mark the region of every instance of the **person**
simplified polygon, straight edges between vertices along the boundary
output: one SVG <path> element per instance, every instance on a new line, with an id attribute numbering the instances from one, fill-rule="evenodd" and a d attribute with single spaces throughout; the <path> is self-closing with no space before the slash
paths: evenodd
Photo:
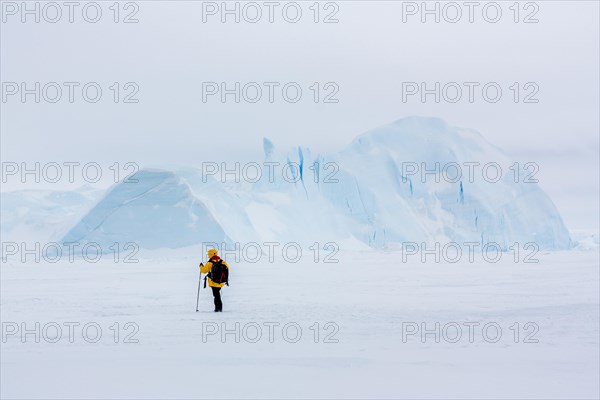
<path id="1" fill-rule="evenodd" d="M 227 278 L 229 270 L 230 269 L 227 263 L 218 256 L 218 251 L 215 249 L 208 250 L 208 255 L 209 261 L 205 264 L 200 264 L 201 273 L 205 273 L 209 275 L 204 279 L 208 278 L 208 283 L 211 288 L 214 298 L 215 312 L 222 312 L 223 307 L 220 292 L 221 288 L 226 284 L 228 285 Z M 214 265 L 220 263 L 227 268 L 227 273 L 224 280 L 221 278 L 216 278 L 211 275 L 212 271 Z M 216 281 L 216 282 L 212 279 L 213 277 Z"/>

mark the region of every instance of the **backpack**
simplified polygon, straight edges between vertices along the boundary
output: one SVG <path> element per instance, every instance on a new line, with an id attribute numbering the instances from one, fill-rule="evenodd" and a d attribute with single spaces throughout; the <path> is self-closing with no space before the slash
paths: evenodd
<path id="1" fill-rule="evenodd" d="M 215 283 L 219 284 L 224 283 L 228 285 L 228 269 L 223 263 L 221 259 L 217 261 L 212 261 L 212 266 L 211 271 L 209 274 L 210 279 Z"/>

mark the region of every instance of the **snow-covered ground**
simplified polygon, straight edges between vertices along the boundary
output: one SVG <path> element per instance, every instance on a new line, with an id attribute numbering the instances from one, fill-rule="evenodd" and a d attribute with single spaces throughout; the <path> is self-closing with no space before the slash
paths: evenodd
<path id="1" fill-rule="evenodd" d="M 263 259 L 257 263 L 231 261 L 231 286 L 223 289 L 224 313 L 214 313 L 209 289 L 200 291 L 200 311 L 195 313 L 199 255 L 186 251 L 140 253 L 139 263 L 114 263 L 109 257 L 95 263 L 61 261 L 57 264 L 10 261 L 1 266 L 1 300 L 3 332 L 1 364 L 2 398 L 13 398 L 469 398 L 599 398 L 599 257 L 596 237 L 582 250 L 537 253 L 538 263 L 515 263 L 507 252 L 497 264 L 463 259 L 458 263 L 422 263 L 417 256 L 403 262 L 400 252 L 375 250 L 343 251 L 334 256 L 338 263 L 324 263 L 322 253 L 317 263 L 308 251 L 298 263 Z M 35 333 L 35 323 L 40 323 L 38 342 L 34 333 L 23 335 L 23 327 Z M 57 323 L 63 332 L 55 342 Z M 94 342 L 98 326 L 103 335 Z M 431 331 L 422 338 L 423 328 Z"/>

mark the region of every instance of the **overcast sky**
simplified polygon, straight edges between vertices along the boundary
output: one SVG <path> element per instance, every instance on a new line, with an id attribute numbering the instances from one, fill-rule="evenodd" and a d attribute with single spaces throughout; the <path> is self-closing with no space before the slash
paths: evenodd
<path id="1" fill-rule="evenodd" d="M 284 20 L 282 3 L 274 8 L 274 22 L 269 24 L 269 8 L 259 1 L 263 17 L 256 24 L 244 21 L 256 16 L 256 8 L 242 6 L 241 23 L 235 23 L 232 15 L 224 22 L 208 2 L 142 1 L 126 8 L 122 2 L 116 24 L 111 2 L 99 2 L 103 14 L 97 23 L 85 22 L 82 13 L 84 3 L 73 11 L 74 23 L 68 23 L 68 7 L 61 6 L 62 17 L 56 24 L 44 21 L 55 17 L 55 9 L 41 10 L 41 23 L 35 23 L 31 14 L 23 24 L 21 12 L 3 3 L 1 34 L 1 78 L 3 85 L 1 155 L 3 161 L 95 161 L 104 163 L 133 161 L 141 165 L 188 165 L 207 160 L 262 160 L 262 137 L 268 137 L 281 149 L 300 144 L 319 152 L 341 149 L 360 133 L 408 115 L 439 116 L 455 126 L 474 128 L 482 133 L 486 139 L 524 161 L 540 161 L 542 186 L 547 189 L 567 219 L 581 223 L 582 206 L 598 220 L 599 74 L 598 1 L 553 1 L 521 2 L 517 16 L 512 2 L 498 2 L 503 15 L 494 23 L 496 7 L 488 7 L 484 16 L 483 2 L 473 10 L 473 22 L 469 23 L 469 8 L 458 2 L 462 16 L 456 24 L 444 20 L 456 17 L 456 8 L 439 3 L 441 20 L 437 24 L 431 14 L 423 24 L 420 12 L 407 2 L 344 1 L 320 5 L 317 24 L 313 2 L 298 2 L 303 14 L 296 24 Z M 76 82 L 73 104 L 68 102 L 68 87 L 63 85 L 63 96 L 57 103 L 35 102 L 30 94 L 22 104 L 19 93 L 8 96 L 6 82 L 27 83 Z M 224 82 L 233 89 L 235 82 L 261 84 L 264 96 L 257 103 L 235 102 L 230 94 L 222 104 L 219 94 L 203 98 L 203 82 Z M 432 89 L 435 83 L 459 82 L 464 93 L 456 104 L 442 99 L 438 104 L 430 94 L 423 103 L 419 94 L 403 99 L 406 82 L 426 83 Z M 561 201 L 565 185 L 572 184 L 586 200 L 577 211 L 566 209 L 574 197 Z M 81 87 L 88 82 L 97 82 L 103 91 L 98 103 L 88 103 L 82 98 Z M 281 88 L 290 81 L 302 87 L 302 96 L 296 104 L 284 100 Z M 489 82 L 503 90 L 498 103 L 485 101 L 481 88 Z M 269 89 L 262 82 L 276 82 L 273 104 L 268 101 Z M 472 104 L 463 82 L 476 82 Z M 119 103 L 113 101 L 112 83 L 119 82 Z M 136 103 L 123 103 L 123 99 L 137 88 Z M 295 18 L 295 6 L 287 7 L 287 19 Z M 140 22 L 127 24 L 121 21 L 129 15 Z M 315 81 L 319 89 L 319 103 L 314 103 Z M 322 102 L 329 93 L 338 103 Z M 91 6 L 86 15 L 93 20 L 95 11 Z M 519 88 L 518 102 L 514 101 L 516 81 Z M 338 23 L 322 23 L 325 18 L 337 19 Z M 253 87 L 246 94 L 254 98 Z M 451 86 L 448 97 L 456 95 Z"/>

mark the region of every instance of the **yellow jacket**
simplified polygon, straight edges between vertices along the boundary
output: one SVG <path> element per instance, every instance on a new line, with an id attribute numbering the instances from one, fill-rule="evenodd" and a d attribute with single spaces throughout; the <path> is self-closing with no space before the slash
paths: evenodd
<path id="1" fill-rule="evenodd" d="M 209 261 L 205 264 L 200 266 L 201 272 L 202 273 L 210 273 L 212 270 L 212 263 L 213 262 Z M 217 283 L 213 282 L 210 278 L 208 278 L 208 282 L 209 286 L 214 287 L 222 287 L 226 284 L 224 283 Z M 221 260 L 224 266 L 225 265 L 229 272 L 230 268 L 228 265 L 225 261 L 225 260 L 221 259 Z"/>

